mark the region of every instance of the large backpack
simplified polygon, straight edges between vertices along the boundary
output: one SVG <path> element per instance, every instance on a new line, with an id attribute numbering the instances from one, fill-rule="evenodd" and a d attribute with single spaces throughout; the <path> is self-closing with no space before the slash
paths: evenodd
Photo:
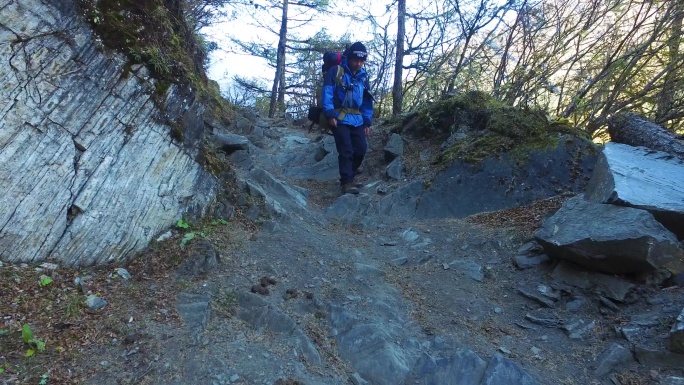
<path id="1" fill-rule="evenodd" d="M 326 52 L 323 56 L 323 64 L 321 70 L 321 76 L 315 88 L 315 102 L 316 104 L 309 107 L 307 118 L 312 122 L 309 129 L 310 132 L 316 123 L 321 129 L 326 131 L 330 128 L 329 125 L 328 120 L 323 112 L 322 103 L 322 88 L 324 80 L 328 71 L 332 70 L 337 71 L 336 80 L 336 84 L 341 85 L 344 69 L 340 64 L 342 60 L 342 55 L 337 52 Z"/>

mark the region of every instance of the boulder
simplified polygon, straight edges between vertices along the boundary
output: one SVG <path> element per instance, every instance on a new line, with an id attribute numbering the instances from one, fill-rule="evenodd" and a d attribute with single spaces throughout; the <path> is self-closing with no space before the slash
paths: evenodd
<path id="1" fill-rule="evenodd" d="M 403 155 L 403 140 L 400 135 L 396 134 L 392 134 L 388 142 L 384 148 L 384 156 L 386 161 L 389 162 L 393 161 L 396 158 Z"/>
<path id="2" fill-rule="evenodd" d="M 617 343 L 613 343 L 600 354 L 597 358 L 597 364 L 594 373 L 597 376 L 603 376 L 608 374 L 617 367 L 631 362 L 634 360 L 630 350 Z"/>
<path id="3" fill-rule="evenodd" d="M 656 219 L 677 235 L 680 239 L 684 238 L 684 161 L 667 153 L 651 150 L 644 147 L 633 147 L 628 145 L 608 142 L 605 147 L 597 162 L 593 175 L 587 187 L 586 198 L 599 202 L 639 208 L 649 211 Z"/>
<path id="4" fill-rule="evenodd" d="M 386 168 L 385 173 L 390 179 L 397 180 L 402 180 L 403 176 L 404 163 L 403 162 L 402 157 L 396 157 Z"/>
<path id="5" fill-rule="evenodd" d="M 250 142 L 246 137 L 239 135 L 227 133 L 216 133 L 212 138 L 214 142 L 220 149 L 228 154 L 231 154 L 236 151 L 241 150 L 248 150 Z"/>
<path id="6" fill-rule="evenodd" d="M 499 156 L 491 156 L 476 164 L 458 160 L 449 165 L 431 181 L 429 189 L 422 193 L 415 210 L 415 217 L 422 219 L 433 218 L 455 217 L 459 218 L 483 212 L 494 211 L 529 204 L 535 201 L 559 195 L 564 192 L 583 192 L 595 162 L 597 151 L 594 144 L 586 140 L 570 136 L 560 136 L 555 146 L 543 149 L 521 150 L 525 155 L 507 153 Z"/>
<path id="7" fill-rule="evenodd" d="M 614 274 L 626 274 L 654 270 L 669 263 L 680 264 L 684 254 L 675 236 L 654 219 L 652 215 L 646 211 L 637 209 L 597 203 L 585 200 L 580 197 L 574 197 L 565 202 L 556 214 L 547 220 L 535 233 L 535 237 L 549 256 L 559 259 L 568 260 L 592 269 Z"/>

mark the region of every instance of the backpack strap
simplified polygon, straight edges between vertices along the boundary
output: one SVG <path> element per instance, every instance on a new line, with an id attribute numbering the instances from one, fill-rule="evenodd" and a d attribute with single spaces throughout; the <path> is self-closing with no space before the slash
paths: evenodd
<path id="1" fill-rule="evenodd" d="M 360 110 L 356 109 L 348 108 L 339 108 L 335 110 L 339 112 L 338 120 L 343 120 L 346 115 L 349 114 L 361 114 Z M 336 84 L 339 86 L 343 85 L 342 84 L 342 78 L 344 74 L 344 69 L 341 65 L 337 65 L 337 75 L 336 80 L 337 78 Z"/>
<path id="2" fill-rule="evenodd" d="M 340 65 L 338 65 L 337 68 L 336 80 L 336 84 L 339 86 L 342 85 L 342 78 L 344 74 L 344 68 Z"/>

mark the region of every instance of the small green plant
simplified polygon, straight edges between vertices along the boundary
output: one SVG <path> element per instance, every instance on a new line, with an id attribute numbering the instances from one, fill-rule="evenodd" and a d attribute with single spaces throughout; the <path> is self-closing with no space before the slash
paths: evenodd
<path id="1" fill-rule="evenodd" d="M 44 373 L 41 377 L 39 384 L 40 385 L 47 385 L 48 383 L 49 375 L 48 373 Z"/>
<path id="2" fill-rule="evenodd" d="M 24 342 L 28 344 L 31 348 L 27 349 L 25 356 L 30 357 L 34 355 L 36 351 L 43 352 L 46 346 L 45 342 L 40 340 L 33 337 L 32 330 L 28 324 L 24 324 L 22 328 L 22 338 Z"/>
<path id="3" fill-rule="evenodd" d="M 214 219 L 216 220 L 212 220 L 211 225 L 215 226 L 220 225 L 228 225 L 228 221 L 227 221 L 224 219 Z"/>
<path id="4" fill-rule="evenodd" d="M 5 368 L 4 367 L 0 367 L 0 374 L 3 374 L 5 370 Z"/>
<path id="5" fill-rule="evenodd" d="M 50 277 L 46 275 L 41 275 L 40 277 L 40 281 L 39 283 L 41 287 L 44 287 L 52 283 L 53 281 L 54 280 Z"/>
<path id="6" fill-rule="evenodd" d="M 190 224 L 182 219 L 180 219 L 177 223 L 177 227 L 185 229 L 188 229 L 190 226 Z"/>
<path id="7" fill-rule="evenodd" d="M 181 249 L 184 249 L 188 242 L 195 238 L 196 234 L 194 231 L 185 234 L 181 241 L 180 246 Z"/>

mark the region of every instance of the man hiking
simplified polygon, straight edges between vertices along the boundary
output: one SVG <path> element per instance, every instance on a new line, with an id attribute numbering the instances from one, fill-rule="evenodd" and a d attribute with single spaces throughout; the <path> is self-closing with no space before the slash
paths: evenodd
<path id="1" fill-rule="evenodd" d="M 322 105 L 323 111 L 332 129 L 338 153 L 338 162 L 342 194 L 358 194 L 361 184 L 355 183 L 354 179 L 367 151 L 367 137 L 370 131 L 371 120 L 373 115 L 373 99 L 369 89 L 368 76 L 363 67 L 367 56 L 366 48 L 362 43 L 356 42 L 348 48 L 340 65 L 344 70 L 342 77 L 338 81 L 336 68 L 328 71 L 324 80 L 322 91 Z"/>

